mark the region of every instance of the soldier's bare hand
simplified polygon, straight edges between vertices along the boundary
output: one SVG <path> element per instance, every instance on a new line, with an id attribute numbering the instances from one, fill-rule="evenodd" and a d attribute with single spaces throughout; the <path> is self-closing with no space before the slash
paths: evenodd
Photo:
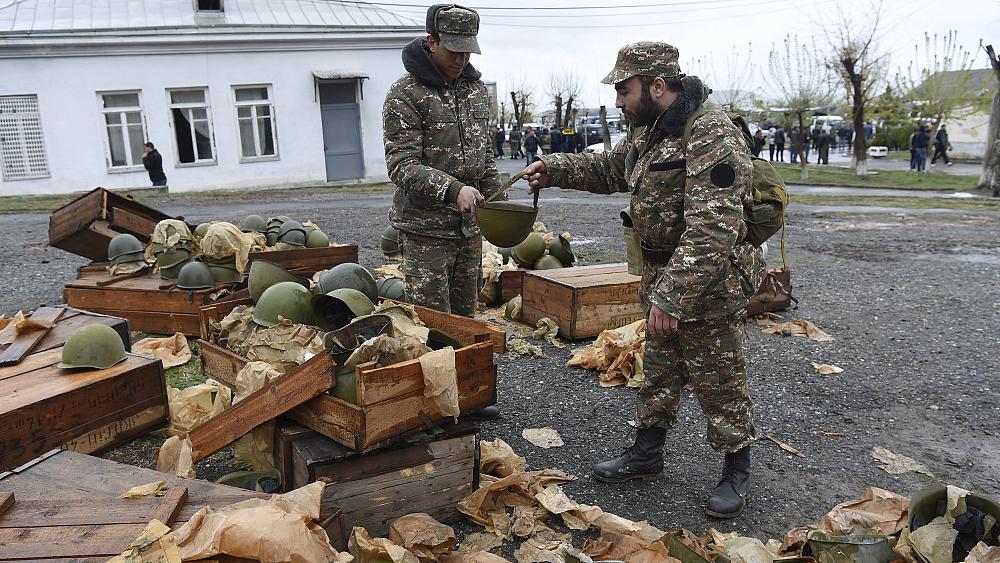
<path id="1" fill-rule="evenodd" d="M 647 332 L 650 336 L 657 337 L 667 337 L 676 332 L 678 319 L 665 312 L 654 304 L 650 308 L 650 312 L 647 321 Z"/>
<path id="2" fill-rule="evenodd" d="M 458 195 L 456 205 L 459 212 L 464 213 L 471 212 L 474 216 L 476 212 L 476 204 L 481 204 L 485 202 L 484 196 L 474 187 L 466 185 L 462 187 Z"/>
<path id="3" fill-rule="evenodd" d="M 540 160 L 528 165 L 522 178 L 528 181 L 529 185 L 528 195 L 533 195 L 536 191 L 549 186 L 550 178 L 544 162 Z"/>

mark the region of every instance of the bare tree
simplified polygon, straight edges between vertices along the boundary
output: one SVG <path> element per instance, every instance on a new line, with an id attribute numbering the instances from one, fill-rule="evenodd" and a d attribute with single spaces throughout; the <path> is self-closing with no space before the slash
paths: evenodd
<path id="1" fill-rule="evenodd" d="M 553 72 L 549 74 L 547 84 L 545 88 L 545 94 L 551 98 L 555 113 L 555 125 L 560 128 L 566 127 L 573 117 L 574 102 L 578 103 L 582 92 L 582 82 L 579 76 L 572 70 L 564 70 L 560 72 Z"/>
<path id="2" fill-rule="evenodd" d="M 757 74 L 757 66 L 753 61 L 752 44 L 748 42 L 744 48 L 735 46 L 719 60 L 711 51 L 703 57 L 692 59 L 688 65 L 690 73 L 701 78 L 704 84 L 712 88 L 713 92 L 711 101 L 728 112 L 745 112 L 752 108 L 753 102 L 753 95 L 749 86 Z"/>
<path id="3" fill-rule="evenodd" d="M 869 12 L 859 15 L 837 7 L 838 15 L 833 24 L 824 27 L 824 33 L 832 51 L 826 61 L 827 68 L 842 79 L 851 99 L 851 110 L 854 134 L 852 159 L 856 176 L 867 176 L 867 149 L 864 131 L 866 105 L 873 97 L 876 87 L 881 83 L 889 54 L 878 49 L 877 34 L 883 11 L 883 4 L 881 0 L 873 13 Z"/>
<path id="4" fill-rule="evenodd" d="M 987 45 L 983 48 L 989 58 L 996 81 L 996 88 L 992 100 L 987 137 L 987 149 L 978 186 L 981 190 L 993 188 L 993 195 L 998 197 L 1000 189 L 1000 179 L 995 176 L 997 168 L 1000 164 L 995 161 L 998 157 L 993 145 L 1000 141 L 1000 61 L 992 45 Z"/>
<path id="5" fill-rule="evenodd" d="M 530 121 L 534 107 L 534 86 L 527 81 L 524 77 L 517 77 L 509 81 L 511 85 L 510 97 L 512 101 L 512 108 L 515 121 L 515 126 L 520 129 L 524 123 Z"/>
<path id="6" fill-rule="evenodd" d="M 825 65 L 814 44 L 800 43 L 797 36 L 785 36 L 781 48 L 773 45 L 769 55 L 768 66 L 769 76 L 765 82 L 769 83 L 775 100 L 785 115 L 793 117 L 801 132 L 805 130 L 806 114 L 829 104 L 832 98 L 829 77 Z M 792 138 L 800 155 L 803 154 L 803 134 Z M 808 169 L 805 159 L 800 159 L 801 179 L 808 179 Z"/>
<path id="7" fill-rule="evenodd" d="M 896 74 L 897 89 L 909 98 L 919 110 L 921 116 L 939 125 L 946 121 L 965 117 L 975 112 L 982 99 L 969 89 L 972 73 L 973 59 L 970 52 L 959 43 L 956 31 L 952 30 L 945 35 L 926 34 L 922 50 L 920 45 L 914 46 L 914 57 L 905 70 Z"/>

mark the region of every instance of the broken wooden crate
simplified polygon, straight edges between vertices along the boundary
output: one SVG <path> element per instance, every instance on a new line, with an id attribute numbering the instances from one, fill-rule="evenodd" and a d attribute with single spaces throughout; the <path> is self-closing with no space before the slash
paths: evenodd
<path id="1" fill-rule="evenodd" d="M 364 452 L 383 446 L 402 434 L 424 426 L 425 420 L 437 422 L 444 418 L 439 414 L 426 412 L 423 395 L 423 376 L 419 360 L 413 360 L 377 368 L 373 362 L 356 366 L 355 389 L 357 404 L 349 403 L 330 394 L 323 394 L 291 410 L 286 416 L 350 448 Z M 497 368 L 493 358 L 494 351 L 503 352 L 505 344 L 505 332 L 495 325 L 415 306 L 416 313 L 427 326 L 446 332 L 466 345 L 456 351 L 456 363 L 460 410 L 464 414 L 496 403 Z M 198 340 L 204 374 L 232 387 L 237 373 L 249 360 L 211 342 Z"/>
<path id="2" fill-rule="evenodd" d="M 521 316 L 524 321 L 533 324 L 543 317 L 547 317 L 559 324 L 559 335 L 572 340 L 597 336 L 604 330 L 624 326 L 644 317 L 639 301 L 639 289 L 640 277 L 628 273 L 626 263 L 617 263 L 525 272 L 523 279 Z"/>
<path id="3" fill-rule="evenodd" d="M 160 221 L 171 217 L 155 209 L 137 202 L 130 198 L 99 187 L 61 207 L 51 214 L 49 222 L 49 245 L 95 261 L 107 260 L 107 249 L 109 241 L 119 234 L 130 233 L 144 243 L 148 242 L 156 224 Z"/>
<path id="4" fill-rule="evenodd" d="M 271 262 L 304 277 L 310 277 L 317 272 L 328 269 L 343 263 L 358 263 L 358 246 L 354 244 L 345 244 L 319 248 L 301 248 L 285 250 L 276 250 L 252 252 L 248 255 L 250 262 L 260 259 Z"/>
<path id="5" fill-rule="evenodd" d="M 363 454 L 354 452 L 318 433 L 293 426 L 279 429 L 276 449 L 287 447 L 287 457 L 277 456 L 278 468 L 287 476 L 287 488 L 294 489 L 321 479 L 329 482 L 323 496 L 321 519 L 340 512 L 345 538 L 355 526 L 365 527 L 373 537 L 387 535 L 389 523 L 397 518 L 415 512 L 424 512 L 445 523 L 461 520 L 456 504 L 478 488 L 479 444 L 477 423 L 461 422 L 428 432 L 413 433 L 407 443 Z"/>
<path id="6" fill-rule="evenodd" d="M 54 448 L 61 447 L 86 453 L 96 452 L 125 442 L 163 424 L 168 416 L 166 389 L 160 360 L 129 354 L 126 360 L 108 369 L 80 369 L 66 370 L 58 368 L 66 338 L 80 327 L 95 323 L 109 325 L 117 331 L 128 349 L 128 325 L 124 320 L 66 308 L 54 326 L 25 359 L 14 365 L 0 369 L 0 470 L 10 469 Z M 52 308 L 40 308 L 35 314 L 43 313 Z"/>

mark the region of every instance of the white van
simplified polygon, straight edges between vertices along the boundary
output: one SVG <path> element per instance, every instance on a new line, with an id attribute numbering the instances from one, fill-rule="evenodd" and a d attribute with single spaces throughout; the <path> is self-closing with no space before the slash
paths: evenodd
<path id="1" fill-rule="evenodd" d="M 844 123 L 844 118 L 840 116 L 828 115 L 822 116 L 814 116 L 808 130 L 812 131 L 819 127 L 826 133 L 830 133 L 841 127 Z"/>

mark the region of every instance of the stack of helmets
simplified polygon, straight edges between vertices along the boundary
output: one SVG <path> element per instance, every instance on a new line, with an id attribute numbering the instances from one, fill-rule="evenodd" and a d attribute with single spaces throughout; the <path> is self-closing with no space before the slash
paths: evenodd
<path id="1" fill-rule="evenodd" d="M 310 248 L 324 248 L 330 246 L 330 241 L 328 236 L 314 224 L 308 221 L 304 224 L 307 234 L 306 236 L 305 247 Z"/>
<path id="2" fill-rule="evenodd" d="M 499 248 L 498 251 L 503 259 L 503 265 L 513 259 L 518 266 L 537 270 L 554 269 L 570 266 L 577 260 L 571 249 L 569 238 L 564 235 L 559 235 L 546 244 L 544 236 L 536 232 L 531 232 L 523 242 L 512 248 Z"/>
<path id="3" fill-rule="evenodd" d="M 385 258 L 394 259 L 401 259 L 401 252 L 399 242 L 399 231 L 390 225 L 385 230 L 381 238 L 380 243 L 381 249 Z"/>
<path id="4" fill-rule="evenodd" d="M 265 233 L 267 229 L 267 225 L 263 217 L 259 215 L 253 214 L 244 218 L 240 223 L 239 227 L 242 232 L 252 232 Z"/>
<path id="5" fill-rule="evenodd" d="M 343 263 L 320 273 L 314 292 L 313 304 L 315 315 L 325 330 L 337 330 L 347 325 L 354 318 L 371 314 L 378 299 L 377 284 L 371 273 L 361 265 L 354 263 Z"/>
<path id="6" fill-rule="evenodd" d="M 210 222 L 204 222 L 197 225 L 193 232 L 193 235 L 196 240 L 200 240 L 204 237 L 212 223 Z"/>
<path id="7" fill-rule="evenodd" d="M 266 238 L 266 242 L 268 246 L 275 246 L 278 238 L 278 234 L 283 223 L 292 220 L 286 216 L 276 216 L 268 219 L 265 232 Z"/>
<path id="8" fill-rule="evenodd" d="M 181 269 L 177 277 L 176 286 L 181 289 L 192 290 L 214 288 L 216 283 L 213 274 L 210 269 L 205 263 L 197 261 L 189 261 Z"/>
<path id="9" fill-rule="evenodd" d="M 207 252 L 213 252 L 213 247 L 219 245 L 220 240 L 225 242 L 225 248 L 231 244 L 231 234 L 239 229 L 230 223 L 224 222 L 213 222 L 201 243 L 203 255 L 201 259 L 208 268 L 217 284 L 242 282 L 243 277 L 237 266 L 237 255 L 238 249 L 234 248 L 232 254 L 220 257 L 216 256 L 209 256 Z"/>
<path id="10" fill-rule="evenodd" d="M 309 291 L 299 283 L 292 281 L 283 281 L 272 285 L 263 291 L 254 308 L 252 316 L 252 320 L 259 325 L 269 328 L 279 324 L 284 318 L 294 324 L 317 325 L 312 306 L 312 296 Z"/>
<path id="11" fill-rule="evenodd" d="M 395 277 L 383 277 L 378 279 L 376 285 L 378 298 L 397 300 L 398 301 L 404 300 L 404 281 Z"/>
<path id="12" fill-rule="evenodd" d="M 121 234 L 116 236 L 109 242 L 108 249 L 108 259 L 115 265 L 134 262 L 144 262 L 144 245 L 134 236 L 130 234 Z"/>
<path id="13" fill-rule="evenodd" d="M 154 230 L 151 242 L 152 250 L 162 277 L 171 280 L 176 279 L 182 267 L 195 256 L 198 249 L 198 245 L 188 226 L 179 220 L 165 220 L 160 222 Z"/>
<path id="14" fill-rule="evenodd" d="M 532 232 L 519 244 L 512 249 L 511 256 L 519 266 L 526 268 L 532 268 L 536 262 L 545 254 L 546 244 L 542 234 L 537 232 Z"/>
<path id="15" fill-rule="evenodd" d="M 320 273 L 315 290 L 316 295 L 328 293 L 336 289 L 345 288 L 351 288 L 362 292 L 373 302 L 377 301 L 378 297 L 375 278 L 366 268 L 356 263 L 343 263 Z"/>
<path id="16" fill-rule="evenodd" d="M 280 226 L 277 235 L 275 246 L 280 249 L 292 249 L 305 247 L 308 234 L 305 227 L 299 221 L 291 220 L 283 222 Z"/>
<path id="17" fill-rule="evenodd" d="M 250 296 L 253 302 L 257 303 L 264 292 L 270 287 L 278 283 L 288 281 L 297 283 L 305 288 L 309 289 L 309 280 L 296 275 L 290 272 L 278 265 L 268 261 L 259 259 L 253 261 L 250 266 L 248 277 L 248 288 Z"/>

